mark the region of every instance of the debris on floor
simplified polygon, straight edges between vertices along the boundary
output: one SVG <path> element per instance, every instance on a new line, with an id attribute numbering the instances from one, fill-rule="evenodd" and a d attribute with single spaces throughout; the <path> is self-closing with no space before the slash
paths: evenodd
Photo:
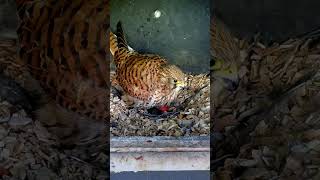
<path id="1" fill-rule="evenodd" d="M 141 114 L 140 114 L 136 108 L 129 109 L 127 105 L 115 91 L 111 91 L 110 102 L 110 113 L 111 117 L 110 124 L 111 134 L 114 136 L 192 136 L 209 135 L 210 131 L 210 82 L 209 77 L 205 78 L 202 82 L 199 78 L 203 79 L 203 75 L 190 75 L 190 81 L 194 84 L 199 83 L 195 86 L 204 87 L 198 91 L 195 91 L 191 89 L 182 91 L 176 100 L 178 105 L 182 103 L 186 104 L 182 110 L 176 115 L 163 118 L 158 118 L 154 119 Z M 114 77 L 114 73 L 113 71 L 110 78 Z"/>
<path id="2" fill-rule="evenodd" d="M 100 167 L 89 162 L 85 162 L 79 155 L 73 152 L 74 150 L 63 150 L 59 149 L 55 140 L 47 130 L 42 125 L 39 121 L 36 121 L 28 117 L 24 110 L 20 110 L 16 112 L 12 111 L 13 106 L 7 102 L 3 101 L 0 104 L 0 176 L 3 179 L 57 179 L 61 178 L 66 179 L 70 178 L 81 179 L 92 179 L 93 176 L 97 179 L 106 179 L 107 177 L 106 165 Z M 106 160 L 101 154 L 97 160 L 101 164 L 105 164 Z"/>
<path id="3" fill-rule="evenodd" d="M 28 79 L 28 74 L 20 67 L 14 63 L 16 59 L 16 41 L 6 40 L 0 42 L 0 83 L 1 87 L 0 92 L 0 179 L 8 180 L 11 179 L 36 179 L 40 180 L 47 179 L 107 179 L 108 172 L 107 167 L 107 151 L 102 151 L 94 152 L 96 147 L 88 146 L 70 149 L 62 148 L 53 134 L 49 133 L 47 128 L 40 122 L 33 117 L 31 110 L 32 99 L 29 100 L 22 87 L 33 86 Z M 27 87 L 30 89 L 39 87 Z"/>
<path id="4" fill-rule="evenodd" d="M 220 133 L 225 137 L 215 143 L 215 160 L 211 163 L 215 170 L 214 176 L 218 179 L 320 179 L 319 147 L 320 113 L 319 109 L 320 101 L 320 47 L 314 39 L 318 39 L 314 36 L 302 38 L 291 39 L 280 44 L 276 43 L 270 46 L 263 45 L 257 39 L 250 45 L 245 46 L 242 50 L 247 52 L 248 56 L 242 58 L 242 76 L 239 88 L 229 96 L 217 110 L 216 119 L 231 119 L 236 123 L 231 126 L 222 126 Z M 213 122 L 214 126 L 218 123 L 224 124 L 220 122 Z"/>

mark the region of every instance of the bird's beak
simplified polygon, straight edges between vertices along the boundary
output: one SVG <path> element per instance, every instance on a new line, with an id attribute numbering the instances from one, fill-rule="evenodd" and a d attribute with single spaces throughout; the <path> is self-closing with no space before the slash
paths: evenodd
<path id="1" fill-rule="evenodd" d="M 186 85 L 186 83 L 179 81 L 177 81 L 176 84 L 177 87 L 185 87 Z"/>

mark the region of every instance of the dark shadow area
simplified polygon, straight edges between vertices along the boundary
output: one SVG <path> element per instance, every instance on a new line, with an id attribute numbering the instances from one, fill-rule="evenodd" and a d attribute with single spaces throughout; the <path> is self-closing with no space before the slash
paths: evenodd
<path id="1" fill-rule="evenodd" d="M 268 41 L 282 41 L 290 37 L 296 36 L 303 33 L 308 32 L 316 28 L 320 27 L 320 13 L 318 8 L 320 5 L 320 1 L 314 0 L 305 1 L 295 0 L 263 0 L 259 1 L 247 0 L 214 0 L 213 5 L 214 13 L 222 19 L 238 37 L 252 37 L 257 32 L 263 32 L 264 39 Z"/>
<path id="2" fill-rule="evenodd" d="M 16 8 L 15 1 L 13 0 L 0 0 L 0 39 L 12 38 L 16 38 L 17 36 L 15 31 L 17 26 L 18 26 L 18 19 L 16 15 Z"/>

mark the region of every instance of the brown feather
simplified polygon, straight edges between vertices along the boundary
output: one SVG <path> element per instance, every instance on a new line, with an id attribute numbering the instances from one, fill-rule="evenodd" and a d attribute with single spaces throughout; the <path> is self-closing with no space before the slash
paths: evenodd
<path id="1" fill-rule="evenodd" d="M 33 77 L 39 81 L 41 85 L 59 105 L 73 111 L 92 119 L 103 120 L 107 120 L 107 100 L 108 95 L 106 91 L 109 80 L 108 76 L 109 68 L 109 63 L 107 60 L 108 41 L 105 36 L 108 32 L 109 11 L 108 0 L 99 0 L 87 1 L 83 0 L 65 1 L 60 1 L 50 0 L 46 1 L 34 0 L 27 5 L 20 17 L 20 25 L 18 29 L 19 42 L 21 43 L 19 57 L 23 63 L 27 64 Z"/>
<path id="2" fill-rule="evenodd" d="M 235 38 L 227 27 L 221 20 L 214 16 L 211 20 L 210 32 L 211 36 L 211 53 L 212 57 L 223 60 L 225 63 L 227 65 L 235 61 L 237 61 L 240 55 L 240 50 L 238 45 L 235 40 Z"/>

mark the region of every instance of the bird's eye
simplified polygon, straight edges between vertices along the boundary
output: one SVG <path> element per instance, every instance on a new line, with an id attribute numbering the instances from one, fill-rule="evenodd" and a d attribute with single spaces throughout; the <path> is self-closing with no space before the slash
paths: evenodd
<path id="1" fill-rule="evenodd" d="M 174 80 L 174 83 L 177 83 L 177 80 Z"/>

